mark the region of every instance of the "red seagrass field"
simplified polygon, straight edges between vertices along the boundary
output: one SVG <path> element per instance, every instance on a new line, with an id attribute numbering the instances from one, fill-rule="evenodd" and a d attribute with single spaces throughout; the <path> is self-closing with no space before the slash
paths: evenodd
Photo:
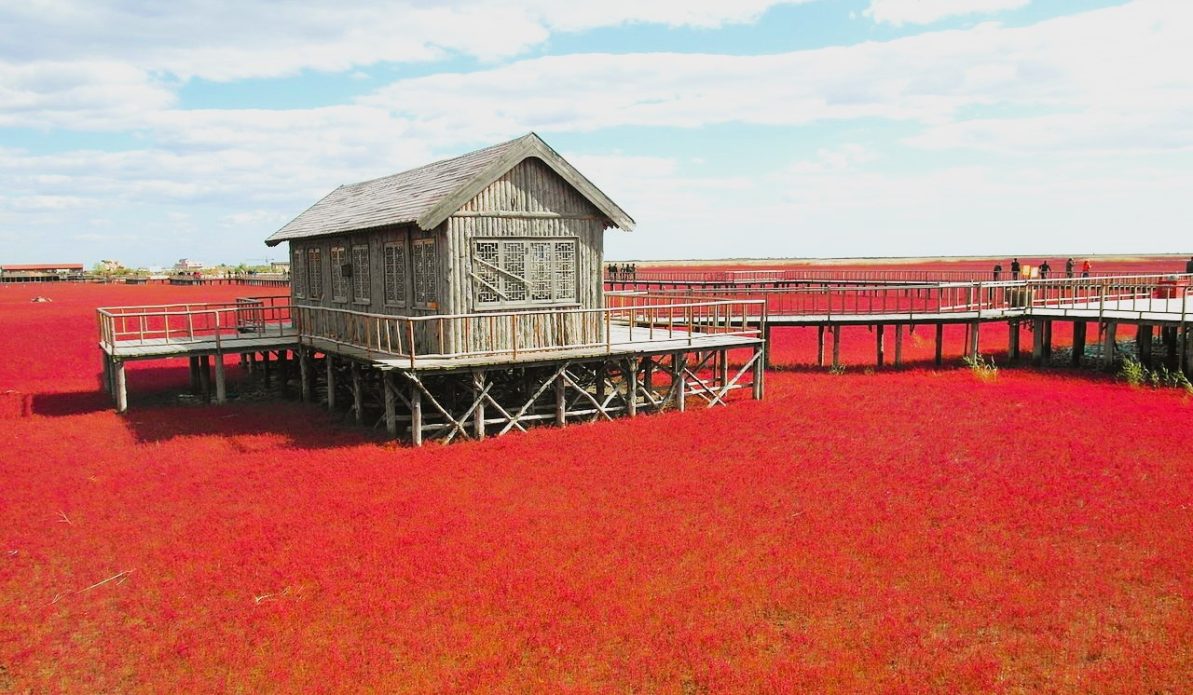
<path id="1" fill-rule="evenodd" d="M 814 330 L 778 329 L 765 401 L 738 400 L 729 407 L 551 428 L 479 442 L 409 448 L 297 401 L 237 399 L 223 407 L 173 403 L 188 381 L 184 359 L 130 367 L 131 411 L 117 416 L 98 387 L 95 306 L 231 298 L 258 288 L 0 284 L 0 692 L 342 691 L 795 692 L 1188 692 L 1193 670 L 1193 404 L 1182 391 L 1137 389 L 1090 372 L 1004 368 L 989 380 L 958 366 L 963 334 L 946 334 L 946 368 L 931 369 L 931 337 L 909 338 L 909 369 L 872 369 L 875 336 L 857 328 L 842 337 L 843 375 L 803 366 L 815 356 Z M 1004 328 L 982 332 L 995 357 L 1006 345 Z M 229 362 L 233 394 L 246 378 Z"/>

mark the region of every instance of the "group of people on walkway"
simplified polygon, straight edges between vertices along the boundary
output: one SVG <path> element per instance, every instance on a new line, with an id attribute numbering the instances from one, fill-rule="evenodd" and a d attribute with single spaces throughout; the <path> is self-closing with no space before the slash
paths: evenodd
<path id="1" fill-rule="evenodd" d="M 614 263 L 608 265 L 607 270 L 608 276 L 613 279 L 620 277 L 626 279 L 632 279 L 636 274 L 636 264 L 626 263 L 620 266 Z"/>
<path id="2" fill-rule="evenodd" d="M 1009 265 L 1009 280 L 1028 279 L 1024 274 L 1023 267 L 1017 257 L 1012 259 Z M 1048 279 L 1051 275 L 1052 269 L 1048 260 L 1044 258 L 1036 268 L 1039 279 Z M 1064 277 L 1074 279 L 1076 271 L 1076 261 L 1071 257 L 1065 261 Z M 1004 267 L 1000 261 L 994 265 L 992 278 L 996 281 L 1003 280 Z M 1092 269 L 1090 261 L 1086 259 L 1080 264 L 1080 277 L 1089 277 Z"/>

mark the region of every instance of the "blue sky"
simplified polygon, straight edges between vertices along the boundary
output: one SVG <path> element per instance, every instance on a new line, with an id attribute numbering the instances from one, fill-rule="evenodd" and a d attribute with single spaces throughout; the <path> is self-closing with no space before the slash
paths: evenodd
<path id="1" fill-rule="evenodd" d="M 337 185 L 393 172 L 536 131 L 630 212 L 639 222 L 634 233 L 609 232 L 606 255 L 614 259 L 1170 252 L 1192 251 L 1193 129 L 1193 5 L 1175 0 L 736 0 L 608 0 L 604 3 L 409 1 L 359 7 L 313 0 L 291 3 L 282 15 L 269 3 L 185 0 L 167 5 L 64 0 L 0 6 L 0 262 L 120 260 L 131 265 L 167 265 L 182 257 L 235 264 L 285 256 L 261 240 Z"/>

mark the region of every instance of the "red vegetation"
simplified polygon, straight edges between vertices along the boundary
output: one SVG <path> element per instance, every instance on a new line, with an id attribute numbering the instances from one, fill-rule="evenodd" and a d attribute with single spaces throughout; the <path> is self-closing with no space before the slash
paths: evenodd
<path id="1" fill-rule="evenodd" d="M 94 305 L 237 296 L 246 288 L 0 286 L 0 659 L 0 691 L 558 691 L 1181 691 L 1193 680 L 1193 405 L 1179 393 L 1132 389 L 1105 379 L 1005 369 L 990 383 L 962 370 L 863 373 L 777 372 L 770 375 L 767 400 L 722 409 L 534 431 L 478 443 L 410 449 L 379 441 L 371 432 L 338 423 L 319 409 L 288 402 L 155 406 L 144 394 L 185 384 L 186 366 L 141 365 L 131 371 L 132 411 L 117 417 L 97 390 Z M 872 344 L 859 331 L 854 363 L 872 363 Z M 786 344 L 795 331 L 779 334 L 777 352 L 808 348 Z"/>

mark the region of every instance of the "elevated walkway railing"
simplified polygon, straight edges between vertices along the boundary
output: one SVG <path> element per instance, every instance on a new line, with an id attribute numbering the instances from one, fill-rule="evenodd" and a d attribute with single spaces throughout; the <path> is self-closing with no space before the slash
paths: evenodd
<path id="1" fill-rule="evenodd" d="M 101 346 L 111 354 L 119 346 L 165 345 L 206 342 L 213 343 L 217 350 L 240 341 L 273 336 L 282 337 L 293 331 L 289 298 L 242 298 L 229 302 L 184 303 L 179 304 L 103 307 L 97 309 L 97 320 Z"/>

